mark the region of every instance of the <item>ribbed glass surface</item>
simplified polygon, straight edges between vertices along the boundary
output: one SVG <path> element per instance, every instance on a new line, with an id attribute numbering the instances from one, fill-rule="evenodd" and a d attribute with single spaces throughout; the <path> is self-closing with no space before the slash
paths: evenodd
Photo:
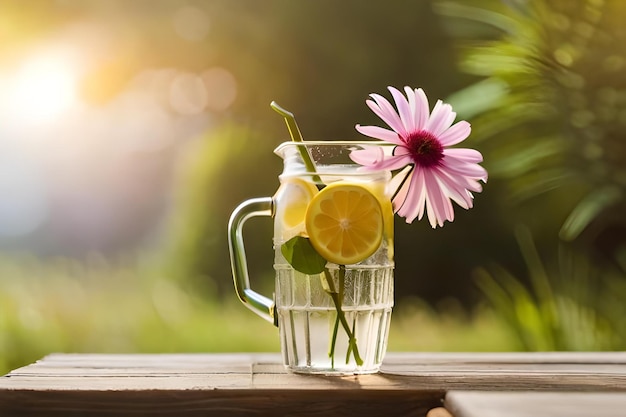
<path id="1" fill-rule="evenodd" d="M 360 367 L 356 364 L 353 355 L 347 355 L 349 343 L 346 333 L 339 325 L 336 338 L 334 360 L 329 357 L 329 353 L 336 323 L 337 313 L 331 297 L 324 289 L 322 282 L 324 275 L 306 275 L 295 271 L 288 265 L 277 265 L 276 284 L 276 300 L 282 351 L 285 365 L 296 372 L 319 373 L 370 373 L 378 370 L 385 354 L 393 302 L 393 266 L 372 265 L 347 267 L 343 284 L 337 269 L 331 269 L 335 288 L 343 288 L 342 309 L 345 313 L 346 319 L 356 335 L 357 346 L 364 363 Z"/>

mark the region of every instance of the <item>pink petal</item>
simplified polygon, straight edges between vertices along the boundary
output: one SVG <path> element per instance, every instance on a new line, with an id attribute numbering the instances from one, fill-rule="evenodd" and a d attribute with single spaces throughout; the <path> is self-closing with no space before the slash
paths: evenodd
<path id="1" fill-rule="evenodd" d="M 415 173 L 411 172 L 410 176 L 405 183 L 403 183 L 396 197 L 392 200 L 395 212 L 400 216 L 405 218 L 407 223 L 412 223 L 413 219 L 414 221 L 415 216 L 410 217 L 409 213 L 414 211 L 416 202 L 415 199 L 410 197 L 411 191 L 415 188 L 411 187 L 415 177 Z"/>
<path id="2" fill-rule="evenodd" d="M 482 186 L 478 181 L 471 179 L 466 179 L 467 184 L 468 185 L 464 186 L 468 191 L 468 192 L 472 197 L 473 199 L 473 196 L 470 191 L 477 192 L 482 192 L 483 187 Z"/>
<path id="3" fill-rule="evenodd" d="M 383 140 L 389 142 L 398 144 L 403 145 L 404 143 L 399 137 L 397 133 L 388 129 L 383 128 L 376 126 L 366 126 L 356 125 L 355 127 L 357 131 L 366 136 L 374 138 Z"/>
<path id="4" fill-rule="evenodd" d="M 415 114 L 416 120 L 416 129 L 421 130 L 425 129 L 426 124 L 428 121 L 430 112 L 428 100 L 423 90 L 420 88 L 415 90 L 416 104 L 416 110 Z"/>
<path id="5" fill-rule="evenodd" d="M 410 151 L 406 146 L 400 145 L 401 146 L 394 147 L 392 154 L 395 156 L 397 156 L 410 155 Z"/>
<path id="6" fill-rule="evenodd" d="M 469 177 L 456 175 L 451 175 L 447 173 L 448 176 L 452 182 L 456 184 L 459 189 L 464 189 L 468 191 L 480 192 L 482 191 L 482 187 L 480 183 L 477 179 Z"/>
<path id="7" fill-rule="evenodd" d="M 446 130 L 438 137 L 443 146 L 451 146 L 461 142 L 469 136 L 471 132 L 471 128 L 470 124 L 466 121 L 459 121 Z"/>
<path id="8" fill-rule="evenodd" d="M 486 170 L 481 166 L 477 164 L 465 162 L 450 155 L 446 154 L 443 159 L 443 165 L 449 174 L 456 175 L 483 180 L 485 183 L 488 175 Z"/>
<path id="9" fill-rule="evenodd" d="M 482 192 L 482 187 L 477 180 L 481 178 L 476 178 L 462 174 L 453 170 L 448 167 L 444 167 L 444 169 L 440 169 L 440 172 L 445 173 L 452 182 L 455 183 L 458 188 L 476 192 Z"/>
<path id="10" fill-rule="evenodd" d="M 478 151 L 473 149 L 463 148 L 450 148 L 448 149 L 444 149 L 443 153 L 447 156 L 460 160 L 464 162 L 473 163 L 479 163 L 483 161 L 482 154 Z"/>
<path id="11" fill-rule="evenodd" d="M 371 166 L 376 164 L 383 160 L 384 154 L 383 149 L 379 146 L 368 146 L 368 147 L 351 151 L 350 158 L 355 162 L 361 165 L 367 166 Z"/>
<path id="12" fill-rule="evenodd" d="M 439 177 L 435 176 L 439 185 L 438 189 L 442 200 L 445 214 L 445 219 L 451 222 L 454 220 L 454 209 L 451 200 L 451 196 L 447 189 L 441 182 Z M 443 227 L 443 221 L 441 225 Z"/>
<path id="13" fill-rule="evenodd" d="M 399 115 L 387 99 L 377 94 L 369 94 L 375 101 L 368 100 L 366 101 L 369 107 L 386 123 L 395 131 L 402 136 L 406 136 L 406 132 Z"/>
<path id="14" fill-rule="evenodd" d="M 398 215 L 405 217 L 407 223 L 411 223 L 417 217 L 421 218 L 424 212 L 424 207 L 426 195 L 425 191 L 423 171 L 420 167 L 414 167 L 411 177 L 406 181 L 404 185 L 406 189 L 401 201 L 394 201 Z"/>
<path id="15" fill-rule="evenodd" d="M 473 206 L 473 202 L 472 195 L 461 185 L 448 176 L 449 175 L 440 169 L 437 173 L 437 177 L 439 181 L 441 186 L 445 189 L 447 195 L 461 207 L 467 210 Z"/>
<path id="16" fill-rule="evenodd" d="M 447 216 L 447 212 L 443 196 L 438 182 L 430 170 L 425 170 L 424 174 L 425 178 L 425 186 L 427 194 L 427 207 L 429 201 L 431 206 L 428 210 L 428 217 L 430 224 L 434 229 L 437 225 L 442 226 Z"/>
<path id="17" fill-rule="evenodd" d="M 443 132 L 450 127 L 457 114 L 452 111 L 452 107 L 448 104 L 443 103 L 441 100 L 438 100 L 435 106 L 425 127 L 425 129 L 438 136 Z"/>
<path id="18" fill-rule="evenodd" d="M 388 88 L 392 95 L 396 104 L 397 109 L 406 132 L 410 132 L 415 130 L 415 126 L 413 120 L 413 115 L 410 108 L 408 101 L 400 91 L 393 87 L 388 87 Z"/>
<path id="19" fill-rule="evenodd" d="M 372 100 L 366 100 L 366 105 L 382 120 L 389 125 L 388 121 L 386 120 L 394 116 L 392 116 L 388 115 L 385 109 L 381 108 L 376 101 Z"/>
<path id="20" fill-rule="evenodd" d="M 375 168 L 383 170 L 395 170 L 403 168 L 413 162 L 412 158 L 408 155 L 403 155 L 397 156 L 385 156 L 384 159 L 375 165 L 374 166 Z"/>
<path id="21" fill-rule="evenodd" d="M 410 185 L 412 176 L 414 170 L 412 166 L 408 166 L 403 170 L 401 171 L 392 178 L 389 184 L 390 189 L 392 194 L 392 200 L 394 212 L 399 212 L 407 198 L 407 195 L 410 189 Z"/>
<path id="22" fill-rule="evenodd" d="M 382 147 L 376 146 L 372 146 L 359 150 L 355 150 L 350 153 L 350 158 L 357 163 L 372 169 L 383 170 L 395 170 L 403 168 L 413 162 L 409 154 L 397 155 L 385 155 Z"/>
<path id="23" fill-rule="evenodd" d="M 437 219 L 434 208 L 433 207 L 432 201 L 427 192 L 426 203 L 426 211 L 429 222 L 432 228 L 436 228 L 437 224 Z"/>
<path id="24" fill-rule="evenodd" d="M 411 126 L 413 126 L 413 130 L 419 130 L 418 125 L 417 105 L 416 94 L 414 90 L 407 86 L 406 85 L 404 89 L 408 100 L 410 115 Z"/>

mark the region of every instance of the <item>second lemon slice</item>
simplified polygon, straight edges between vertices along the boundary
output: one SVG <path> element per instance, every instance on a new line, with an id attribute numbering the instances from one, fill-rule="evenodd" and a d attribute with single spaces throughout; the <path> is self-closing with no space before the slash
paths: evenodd
<path id="1" fill-rule="evenodd" d="M 342 265 L 347 265 L 360 262 L 372 255 L 380 246 L 383 235 L 384 223 L 381 205 L 372 192 L 362 185 L 351 183 L 336 182 L 329 185 L 313 197 L 307 208 L 305 222 L 310 241 L 317 252 L 330 262 Z"/>
<path id="2" fill-rule="evenodd" d="M 318 191 L 314 184 L 299 178 L 288 178 L 283 181 L 274 197 L 277 207 L 275 229 L 275 237 L 285 241 L 294 236 L 304 232 L 304 222 L 306 211 L 310 201 Z"/>

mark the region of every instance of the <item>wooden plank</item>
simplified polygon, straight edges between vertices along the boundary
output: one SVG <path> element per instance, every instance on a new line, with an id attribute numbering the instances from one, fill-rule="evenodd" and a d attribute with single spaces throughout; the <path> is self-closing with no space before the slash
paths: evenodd
<path id="1" fill-rule="evenodd" d="M 138 354 L 122 355 L 88 354 L 52 354 L 33 364 L 12 371 L 8 376 L 65 376 L 78 375 L 87 377 L 112 376 L 119 374 L 138 376 L 143 375 L 159 375 L 182 374 L 186 375 L 201 374 L 218 374 L 227 373 L 250 374 L 253 362 L 258 361 L 263 361 L 266 355 L 232 354 Z M 267 361 L 277 361 L 276 354 L 267 355 Z"/>
<path id="2" fill-rule="evenodd" d="M 10 415 L 47 415 L 197 415 L 247 414 L 300 415 L 347 415 L 424 416 L 428 410 L 441 405 L 446 390 L 551 390 L 593 392 L 612 391 L 626 392 L 626 353 L 479 354 L 471 353 L 389 353 L 381 372 L 373 375 L 331 377 L 291 374 L 284 370 L 278 354 L 201 354 L 139 354 L 119 355 L 97 354 L 52 354 L 31 365 L 17 369 L 0 379 L 0 416 L 7 409 Z"/>
<path id="3" fill-rule="evenodd" d="M 592 416 L 613 417 L 624 417 L 626 413 L 626 394 L 622 393 L 534 392 L 485 392 L 451 391 L 445 397 L 445 407 L 456 417 L 534 417 L 538 416 L 547 417 L 588 417 Z"/>
<path id="4" fill-rule="evenodd" d="M 7 416 L 135 416 L 141 415 L 150 416 L 289 416 L 317 417 L 322 416 L 371 416 L 408 417 L 425 416 L 428 410 L 442 403 L 440 398 L 433 398 L 431 393 L 409 393 L 397 391 L 368 391 L 367 395 L 355 390 L 323 391 L 293 391 L 293 395 L 285 395 L 283 391 L 253 390 L 216 390 L 212 391 L 196 390 L 185 391 L 175 390 L 155 390 L 151 391 L 90 391 L 78 396 L 74 392 L 62 391 L 44 391 L 33 395 L 26 393 L 9 393 L 0 400 L 0 415 Z"/>
<path id="5" fill-rule="evenodd" d="M 514 353 L 441 353 L 395 354 L 383 365 L 382 375 L 393 375 L 396 381 L 401 376 L 407 377 L 413 386 L 419 383 L 447 390 L 516 390 L 626 391 L 626 352 L 543 352 L 537 353 L 518 352 Z"/>
<path id="6" fill-rule="evenodd" d="M 477 364 L 504 363 L 527 363 L 532 364 L 545 363 L 600 364 L 606 363 L 621 364 L 626 364 L 626 352 L 621 351 L 613 352 L 394 352 L 389 354 L 385 361 L 385 365 L 404 364 L 446 364 L 473 363 Z"/>
<path id="7" fill-rule="evenodd" d="M 313 390 L 339 386 L 344 388 L 420 390 L 479 389 L 500 389 L 504 386 L 509 390 L 548 389 L 573 390 L 626 390 L 626 355 L 613 353 L 567 354 L 389 354 L 380 374 L 329 378 L 304 376 L 287 373 L 281 365 L 277 354 L 211 354 L 51 355 L 36 363 L 16 370 L 0 380 L 0 388 L 9 387 L 24 389 L 33 386 L 43 389 L 84 390 L 96 385 L 100 389 L 118 389 L 137 390 L 153 384 L 154 388 L 165 389 L 172 386 L 203 389 L 232 389 L 253 388 L 260 389 Z"/>
<path id="8" fill-rule="evenodd" d="M 0 379 L 0 415 L 27 416 L 31 415 L 66 416 L 90 414 L 95 416 L 130 415 L 170 415 L 174 416 L 201 415 L 263 415 L 342 416 L 354 415 L 423 416 L 428 410 L 441 404 L 445 392 L 431 389 L 423 391 L 397 391 L 385 389 L 370 388 L 367 395 L 363 395 L 361 386 L 350 379 L 288 374 L 279 362 L 281 357 L 276 354 L 240 354 L 88 355 L 57 355 L 48 356 L 32 365 L 17 369 Z"/>

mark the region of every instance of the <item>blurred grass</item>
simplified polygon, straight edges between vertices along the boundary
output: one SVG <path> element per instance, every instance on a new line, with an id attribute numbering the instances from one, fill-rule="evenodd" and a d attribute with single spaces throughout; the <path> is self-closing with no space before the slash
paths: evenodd
<path id="1" fill-rule="evenodd" d="M 496 312 L 487 306 L 481 305 L 469 312 L 455 299 L 451 298 L 444 300 L 434 308 L 424 301 L 413 297 L 397 300 L 392 319 L 389 340 L 389 351 L 450 351 L 455 352 L 508 351 L 523 350 L 523 347 L 507 323 L 502 320 Z"/>
<path id="2" fill-rule="evenodd" d="M 475 271 L 476 282 L 491 304 L 526 350 L 537 351 L 591 351 L 622 350 L 626 348 L 626 323 L 623 318 L 626 314 L 626 272 L 619 266 L 598 262 L 587 254 L 565 244 L 560 245 L 557 253 L 544 260 L 538 251 L 532 236 L 526 228 L 520 226 L 516 232 L 522 255 L 527 265 L 527 276 L 522 279 L 496 264 Z"/>
<path id="3" fill-rule="evenodd" d="M 233 301 L 200 296 L 194 291 L 161 275 L 150 266 L 138 264 L 132 267 L 111 265 L 99 258 L 95 257 L 84 263 L 66 260 L 42 261 L 34 259 L 0 260 L 0 372 L 34 361 L 49 352 L 175 352 L 255 350 L 270 351 L 278 349 L 276 333 L 271 325 L 260 320 L 251 320 L 251 313 Z"/>
<path id="4" fill-rule="evenodd" d="M 279 351 L 278 330 L 256 316 L 239 303 L 234 294 L 226 299 L 204 294 L 164 275 L 149 261 L 125 262 L 125 265 L 113 264 L 95 255 L 83 262 L 65 259 L 45 260 L 26 257 L 0 259 L 0 374 L 32 362 L 51 352 L 96 352 L 100 353 L 171 352 Z M 390 351 L 508 350 L 518 348 L 505 327 L 488 310 L 472 315 L 467 314 L 454 302 L 437 311 L 418 300 L 399 300 L 393 317 L 389 346 Z"/>

